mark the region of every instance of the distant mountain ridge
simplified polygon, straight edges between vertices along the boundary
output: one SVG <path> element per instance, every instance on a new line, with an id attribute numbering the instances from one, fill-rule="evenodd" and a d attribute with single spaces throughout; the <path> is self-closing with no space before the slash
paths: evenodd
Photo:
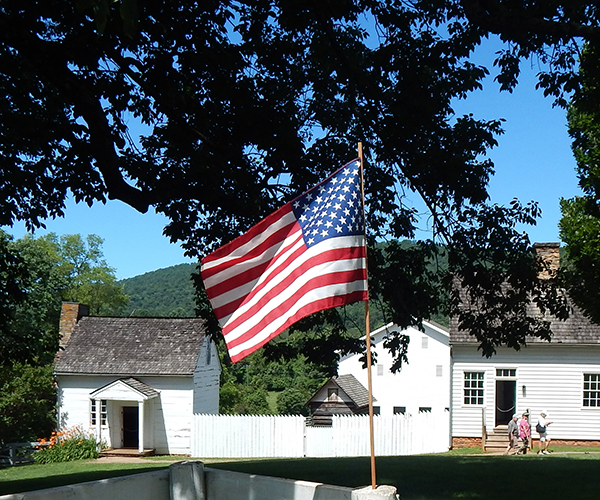
<path id="1" fill-rule="evenodd" d="M 124 291 L 131 299 L 124 315 L 142 317 L 191 317 L 195 316 L 194 286 L 191 277 L 199 265 L 195 264 L 184 263 L 118 281 L 123 285 Z"/>

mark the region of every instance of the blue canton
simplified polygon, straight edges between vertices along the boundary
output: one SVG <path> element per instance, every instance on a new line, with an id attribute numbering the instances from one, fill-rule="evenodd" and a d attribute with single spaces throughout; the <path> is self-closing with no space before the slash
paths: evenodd
<path id="1" fill-rule="evenodd" d="M 291 202 L 293 212 L 301 227 L 305 244 L 309 247 L 330 238 L 344 236 L 364 234 L 363 207 L 362 209 L 359 167 L 357 162 L 351 162 L 324 181 Z"/>

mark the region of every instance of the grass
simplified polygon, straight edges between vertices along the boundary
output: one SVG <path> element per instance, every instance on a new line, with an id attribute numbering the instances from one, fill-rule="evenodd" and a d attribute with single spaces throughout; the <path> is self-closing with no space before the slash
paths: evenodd
<path id="1" fill-rule="evenodd" d="M 277 400 L 279 393 L 280 392 L 274 391 L 268 391 L 267 396 L 267 402 L 270 410 L 273 414 L 277 414 Z"/>
<path id="2" fill-rule="evenodd" d="M 103 463 L 95 461 L 81 460 L 71 462 L 34 465 L 27 465 L 0 469 L 0 495 L 49 488 L 71 484 L 151 471 L 168 467 L 172 462 L 149 461 L 142 463 Z"/>
<path id="3" fill-rule="evenodd" d="M 529 500 L 545 500 L 556 498 L 597 499 L 600 488 L 600 476 L 597 472 L 600 462 L 600 452 L 594 454 L 591 449 L 572 448 L 562 449 L 549 456 L 530 454 L 523 456 L 493 456 L 481 454 L 478 448 L 433 455 L 390 457 L 379 457 L 376 461 L 378 483 L 395 485 L 403 500 L 479 499 L 494 500 L 525 497 Z M 92 461 L 71 462 L 66 464 L 31 465 L 0 470 L 0 495 L 154 470 L 166 467 L 174 460 L 181 460 L 183 457 L 159 457 L 140 463 L 103 463 Z M 368 457 L 330 459 L 272 459 L 233 461 L 204 461 L 210 467 L 256 474 L 306 480 L 353 487 L 362 487 L 370 484 L 370 466 Z"/>

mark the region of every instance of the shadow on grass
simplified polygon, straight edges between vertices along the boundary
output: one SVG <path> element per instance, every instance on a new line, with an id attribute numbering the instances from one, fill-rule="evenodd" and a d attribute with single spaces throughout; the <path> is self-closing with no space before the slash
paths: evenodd
<path id="1" fill-rule="evenodd" d="M 580 500 L 597 499 L 600 488 L 600 454 L 555 454 L 548 456 L 529 454 L 525 456 L 505 456 L 440 454 L 418 456 L 380 457 L 376 460 L 378 484 L 395 485 L 403 500 L 481 499 L 490 500 L 504 500 L 508 499 L 547 500 L 558 498 L 570 498 Z M 262 475 L 304 480 L 351 487 L 362 487 L 370 485 L 370 460 L 366 458 L 256 460 L 207 462 L 208 467 Z M 0 470 L 0 495 L 147 472 L 168 467 L 170 462 L 153 462 L 134 464 L 99 463 L 82 461 L 65 464 L 34 465 Z"/>
<path id="2" fill-rule="evenodd" d="M 600 457 L 592 455 L 546 456 L 470 456 L 429 455 L 405 457 L 381 457 L 376 460 L 377 478 L 378 483 L 392 485 L 397 488 L 402 500 L 465 499 L 505 500 L 509 498 L 526 498 L 530 500 L 545 500 L 557 498 L 597 499 L 600 488 L 600 476 L 597 472 L 600 461 Z M 238 463 L 212 464 L 208 466 L 236 471 L 313 481 L 352 487 L 362 487 L 370 485 L 370 464 L 368 458 L 276 460 Z"/>
<path id="3" fill-rule="evenodd" d="M 167 468 L 170 463 L 162 463 L 150 462 L 146 464 L 98 464 L 94 462 L 84 461 L 80 462 L 71 462 L 60 464 L 34 465 L 27 465 L 14 468 L 0 470 L 0 495 L 50 488 L 103 479 L 147 472 Z"/>

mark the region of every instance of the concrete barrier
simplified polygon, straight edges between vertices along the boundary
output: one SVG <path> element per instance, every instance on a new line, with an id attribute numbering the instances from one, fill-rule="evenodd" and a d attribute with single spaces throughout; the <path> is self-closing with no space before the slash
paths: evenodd
<path id="1" fill-rule="evenodd" d="M 163 470 L 118 477 L 46 489 L 0 496 L 0 500 L 102 500 L 138 500 L 146 499 L 169 500 L 170 490 L 170 473 L 167 469 Z"/>
<path id="2" fill-rule="evenodd" d="M 271 500 L 397 500 L 396 489 L 390 486 L 382 486 L 376 489 L 369 487 L 356 490 L 350 488 L 325 484 L 240 473 L 216 469 L 205 468 L 202 462 L 188 461 L 171 465 L 168 470 L 156 471 L 36 491 L 0 496 L 0 500 L 146 500 L 255 500 L 259 498 L 267 498 Z"/>

